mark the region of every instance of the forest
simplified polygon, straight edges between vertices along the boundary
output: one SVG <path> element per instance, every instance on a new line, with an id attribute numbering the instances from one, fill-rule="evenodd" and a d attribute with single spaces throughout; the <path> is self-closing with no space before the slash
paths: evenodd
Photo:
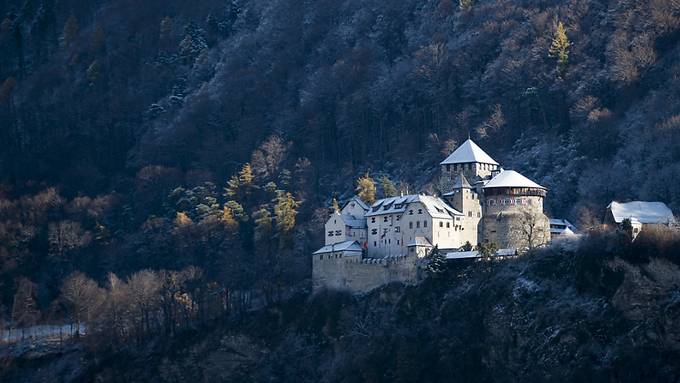
<path id="1" fill-rule="evenodd" d="M 321 228 L 333 203 L 349 200 L 360 177 L 375 178 L 380 196 L 400 190 L 438 192 L 439 162 L 469 136 L 497 160 L 547 187 L 546 213 L 588 229 L 599 223 L 610 200 L 659 200 L 680 211 L 680 98 L 680 3 L 676 0 L 526 0 L 509 2 L 486 0 L 297 0 L 209 0 L 198 2 L 171 0 L 0 0 L 0 325 L 21 328 L 46 323 L 84 323 L 87 347 L 115 354 L 129 342 L 152 343 L 169 334 L 180 343 L 189 334 L 223 331 L 216 323 L 255 320 L 254 308 L 313 310 L 327 303 L 299 301 L 310 289 L 310 255 L 322 242 Z M 276 339 L 302 353 L 313 337 L 356 330 L 298 329 L 306 339 L 295 338 L 293 329 L 314 324 L 280 319 Z M 353 310 L 366 310 L 377 298 L 332 297 Z M 405 298 L 436 293 L 426 289 L 464 289 L 460 286 L 400 291 Z M 651 256 L 628 256 L 637 268 Z M 338 374 L 326 380 L 343 380 L 338 366 L 325 368 Z M 598 264 L 596 270 L 619 270 L 626 267 Z M 472 284 L 490 283 L 482 270 Z M 256 354 L 273 345 L 250 344 Z M 664 238 L 666 255 L 676 243 Z M 2 367 L 20 368 L 5 357 Z M 281 355 L 269 367 L 287 364 Z M 516 265 L 500 267 L 511 275 Z M 355 345 L 340 349 L 350 356 Z M 678 299 L 666 296 L 668 308 Z M 670 255 L 659 258 L 678 264 Z M 496 315 L 481 309 L 476 315 Z"/>

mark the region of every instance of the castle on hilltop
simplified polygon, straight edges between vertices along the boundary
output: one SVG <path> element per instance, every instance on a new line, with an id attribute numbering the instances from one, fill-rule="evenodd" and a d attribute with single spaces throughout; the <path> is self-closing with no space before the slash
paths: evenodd
<path id="1" fill-rule="evenodd" d="M 443 195 L 437 196 L 419 194 L 405 195 L 377 200 L 370 206 L 357 197 L 353 197 L 338 211 L 334 212 L 325 224 L 325 245 L 313 254 L 313 281 L 315 289 L 328 288 L 349 290 L 353 292 L 364 292 L 390 282 L 417 283 L 421 278 L 420 262 L 434 248 L 445 254 L 455 253 L 466 247 L 492 242 L 498 249 L 511 249 L 515 252 L 545 244 L 550 240 L 550 222 L 542 211 L 547 189 L 515 171 L 502 169 L 499 164 L 469 138 L 441 163 Z"/>

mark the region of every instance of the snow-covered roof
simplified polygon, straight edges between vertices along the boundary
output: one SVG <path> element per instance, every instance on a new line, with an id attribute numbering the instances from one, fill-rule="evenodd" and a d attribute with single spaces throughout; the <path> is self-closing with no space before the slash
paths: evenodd
<path id="1" fill-rule="evenodd" d="M 366 211 L 367 211 L 370 209 L 369 205 L 365 203 L 362 199 L 357 196 L 353 196 L 345 205 L 345 206 L 351 202 L 353 201 L 357 203 L 360 207 Z"/>
<path id="2" fill-rule="evenodd" d="M 407 247 L 420 246 L 432 247 L 432 245 L 430 241 L 425 237 L 420 236 L 416 236 L 413 241 L 412 241 L 406 245 Z"/>
<path id="3" fill-rule="evenodd" d="M 608 207 L 616 223 L 620 223 L 625 219 L 637 219 L 640 223 L 647 224 L 666 224 L 676 222 L 672 212 L 664 202 L 635 201 L 622 203 L 612 201 Z"/>
<path id="4" fill-rule="evenodd" d="M 337 217 L 341 219 L 345 225 L 351 228 L 365 228 L 367 227 L 366 220 L 365 218 L 358 218 L 348 214 L 338 214 Z"/>
<path id="5" fill-rule="evenodd" d="M 557 219 L 553 218 L 549 219 L 550 225 L 550 230 L 551 234 L 555 234 L 574 235 L 577 228 L 566 219 Z"/>
<path id="6" fill-rule="evenodd" d="M 510 187 L 533 188 L 537 188 L 547 190 L 546 188 L 538 184 L 519 173 L 515 171 L 511 170 L 506 170 L 499 173 L 485 184 L 483 188 L 505 188 Z"/>
<path id="7" fill-rule="evenodd" d="M 354 252 L 361 253 L 362 249 L 361 245 L 356 241 L 347 241 L 329 245 L 324 246 L 313 253 L 314 254 L 320 254 L 336 252 Z"/>
<path id="8" fill-rule="evenodd" d="M 444 255 L 445 259 L 450 260 L 461 259 L 480 258 L 481 256 L 479 252 L 480 251 L 472 250 L 470 251 L 459 251 L 449 252 Z M 505 248 L 501 249 L 498 249 L 494 255 L 495 256 L 514 256 L 516 253 L 516 249 L 512 248 Z"/>
<path id="9" fill-rule="evenodd" d="M 468 139 L 443 161 L 439 164 L 443 165 L 463 163 L 481 163 L 497 165 L 499 164 L 470 139 Z"/>
<path id="10" fill-rule="evenodd" d="M 429 215 L 435 218 L 450 218 L 454 216 L 460 216 L 464 214 L 451 207 L 439 197 L 415 194 L 403 196 L 386 198 L 377 201 L 371 206 L 371 210 L 366 215 L 367 217 L 388 214 L 400 214 L 406 211 L 409 204 L 419 202 L 424 206 Z"/>

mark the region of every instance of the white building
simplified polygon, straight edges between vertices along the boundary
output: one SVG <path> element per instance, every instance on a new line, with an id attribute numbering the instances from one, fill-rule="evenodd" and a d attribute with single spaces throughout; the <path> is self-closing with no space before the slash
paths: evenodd
<path id="1" fill-rule="evenodd" d="M 411 253 L 417 253 L 423 257 L 427 249 L 437 246 L 442 249 L 452 249 L 461 247 L 464 243 L 462 233 L 462 224 L 463 214 L 450 206 L 440 198 L 434 196 L 420 195 L 408 195 L 377 200 L 371 207 L 366 216 L 368 231 L 368 253 L 373 257 L 386 257 Z"/>

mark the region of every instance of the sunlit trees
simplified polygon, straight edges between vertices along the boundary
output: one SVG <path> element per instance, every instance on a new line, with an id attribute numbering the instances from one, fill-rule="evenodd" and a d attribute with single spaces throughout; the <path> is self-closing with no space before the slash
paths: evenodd
<path id="1" fill-rule="evenodd" d="M 556 59 L 558 73 L 563 74 L 566 70 L 568 64 L 569 50 L 571 44 L 566 33 L 566 29 L 564 25 L 561 21 L 557 21 L 555 28 L 551 45 L 549 49 L 549 55 Z"/>
<path id="2" fill-rule="evenodd" d="M 375 182 L 367 172 L 364 176 L 360 177 L 357 181 L 357 185 L 355 191 L 358 197 L 370 205 L 374 203 L 376 199 L 376 187 Z"/>
<path id="3" fill-rule="evenodd" d="M 291 246 L 292 236 L 292 232 L 295 227 L 298 203 L 289 192 L 280 192 L 275 201 L 274 211 L 275 217 L 277 235 L 279 239 L 280 248 L 286 248 Z"/>
<path id="4" fill-rule="evenodd" d="M 387 198 L 390 197 L 394 197 L 398 195 L 398 192 L 396 187 L 394 183 L 386 176 L 382 176 L 380 179 L 380 183 L 382 190 L 383 197 Z"/>
<path id="5" fill-rule="evenodd" d="M 96 282 L 79 272 L 75 272 L 64 279 L 61 288 L 60 299 L 75 326 L 75 333 L 78 337 L 81 332 L 81 324 L 83 320 L 89 321 L 99 314 L 99 310 L 105 299 L 104 291 L 100 288 Z"/>

